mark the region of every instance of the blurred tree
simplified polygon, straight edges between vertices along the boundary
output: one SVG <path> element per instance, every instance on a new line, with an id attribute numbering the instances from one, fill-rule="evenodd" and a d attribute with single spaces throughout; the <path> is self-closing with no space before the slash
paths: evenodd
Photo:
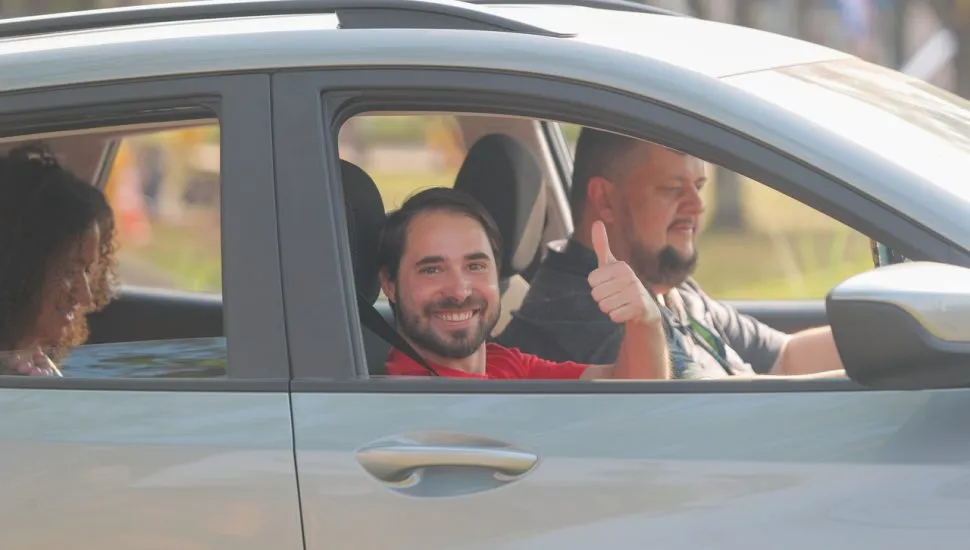
<path id="1" fill-rule="evenodd" d="M 812 40 L 813 36 L 813 29 L 811 24 L 812 18 L 812 11 L 815 6 L 812 0 L 796 0 L 795 6 L 796 12 L 795 18 L 796 26 L 796 36 L 804 40 Z"/>
<path id="2" fill-rule="evenodd" d="M 910 0 L 895 0 L 892 6 L 890 43 L 892 68 L 897 69 L 901 68 L 906 60 L 906 44 L 907 38 L 906 23 L 910 5 Z"/>
<path id="3" fill-rule="evenodd" d="M 962 97 L 970 99 L 970 0 L 928 0 L 942 24 L 952 31 L 956 40 L 956 51 L 953 62 L 956 79 L 954 92 Z"/>
<path id="4" fill-rule="evenodd" d="M 695 16 L 707 19 L 710 19 L 710 15 L 707 2 L 700 0 L 688 0 L 688 5 L 691 12 Z"/>

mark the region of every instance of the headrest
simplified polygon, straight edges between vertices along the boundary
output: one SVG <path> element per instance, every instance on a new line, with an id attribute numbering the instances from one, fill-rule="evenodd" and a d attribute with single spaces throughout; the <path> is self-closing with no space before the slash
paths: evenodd
<path id="1" fill-rule="evenodd" d="M 508 278 L 527 269 L 536 257 L 541 242 L 546 210 L 546 196 L 541 170 L 530 152 L 510 136 L 502 134 L 490 134 L 479 139 L 469 151 L 455 180 L 454 188 L 472 195 L 487 209 L 497 224 L 503 241 L 502 278 Z"/>
<path id="2" fill-rule="evenodd" d="M 378 254 L 379 241 L 385 220 L 385 208 L 379 191 L 373 180 L 360 167 L 341 159 L 341 175 L 348 227 L 349 239 L 357 291 L 370 303 L 374 303 L 379 295 L 380 289 Z"/>

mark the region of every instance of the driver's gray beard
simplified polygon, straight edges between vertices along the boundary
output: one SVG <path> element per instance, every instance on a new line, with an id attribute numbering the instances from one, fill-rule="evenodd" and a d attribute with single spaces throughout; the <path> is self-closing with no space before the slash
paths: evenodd
<path id="1" fill-rule="evenodd" d="M 398 303 L 397 308 L 398 327 L 404 336 L 418 347 L 439 356 L 454 359 L 463 359 L 473 354 L 485 341 L 498 322 L 500 313 L 500 305 L 496 311 L 490 313 L 488 307 L 484 311 L 489 315 L 484 322 L 471 329 L 465 329 L 452 332 L 452 341 L 447 341 L 439 337 L 430 327 L 422 327 L 421 322 L 422 318 L 421 314 L 412 313 L 401 309 Z"/>
<path id="2" fill-rule="evenodd" d="M 696 252 L 688 258 L 684 258 L 671 246 L 665 246 L 657 255 L 638 244 L 634 244 L 630 251 L 630 264 L 642 283 L 656 285 L 675 287 L 684 282 L 696 269 L 697 258 Z"/>

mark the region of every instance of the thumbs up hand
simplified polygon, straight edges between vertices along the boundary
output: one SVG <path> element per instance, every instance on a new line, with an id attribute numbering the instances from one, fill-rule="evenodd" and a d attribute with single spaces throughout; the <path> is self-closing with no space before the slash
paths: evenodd
<path id="1" fill-rule="evenodd" d="M 602 221 L 596 221 L 592 228 L 592 244 L 598 259 L 598 268 L 591 273 L 588 278 L 593 298 L 598 304 L 601 310 L 615 323 L 639 323 L 648 324 L 660 321 L 660 311 L 656 302 L 627 263 L 618 261 L 611 251 L 605 226 Z"/>
<path id="2" fill-rule="evenodd" d="M 591 236 L 593 247 L 598 259 L 598 266 L 603 267 L 617 262 L 610 249 L 607 232 L 604 224 L 601 220 L 593 223 Z"/>

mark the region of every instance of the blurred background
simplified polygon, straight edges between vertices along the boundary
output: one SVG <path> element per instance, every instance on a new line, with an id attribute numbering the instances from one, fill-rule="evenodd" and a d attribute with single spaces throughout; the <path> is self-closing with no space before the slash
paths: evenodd
<path id="1" fill-rule="evenodd" d="M 126 283 L 187 291 L 220 293 L 221 265 L 219 254 L 219 130 L 216 125 L 127 138 L 122 144 L 106 190 L 120 220 L 122 276 Z M 754 299 L 818 299 L 843 278 L 871 267 L 868 238 L 754 181 L 719 168 L 714 183 L 706 189 L 707 214 L 700 238 L 701 257 L 697 278 L 710 294 L 719 298 Z M 928 81 L 966 98 L 970 96 L 970 0 L 653 0 L 646 3 L 702 17 L 785 34 L 836 48 Z M 404 197 L 421 187 L 451 184 L 467 148 L 451 115 L 361 117 L 348 122 L 339 134 L 341 155 L 365 168 L 380 185 L 389 209 L 396 208 Z M 121 0 L 0 0 L 0 18 L 161 2 Z M 579 128 L 563 125 L 573 141 Z M 717 44 L 711 44 L 712 55 L 716 55 Z"/>

